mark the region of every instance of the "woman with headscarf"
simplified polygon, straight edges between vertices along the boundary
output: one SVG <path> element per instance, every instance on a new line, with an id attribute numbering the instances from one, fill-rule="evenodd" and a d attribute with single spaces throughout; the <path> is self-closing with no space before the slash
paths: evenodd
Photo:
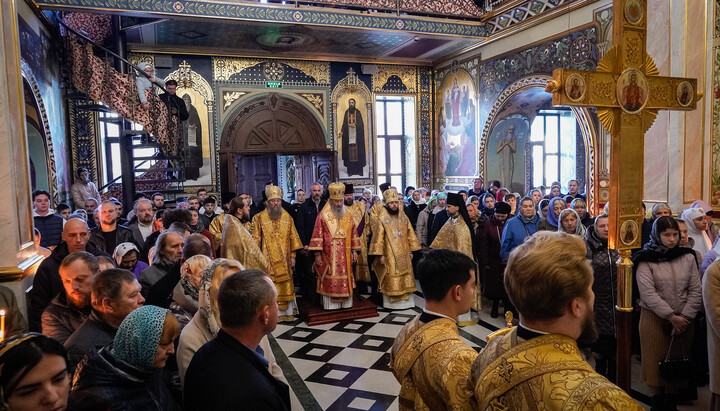
<path id="1" fill-rule="evenodd" d="M 568 208 L 561 211 L 559 218 L 558 231 L 566 232 L 567 233 L 576 235 L 584 239 L 585 238 L 586 228 L 582 223 L 577 212 L 570 208 Z"/>
<path id="2" fill-rule="evenodd" d="M 480 199 L 480 211 L 483 217 L 487 219 L 491 217 L 494 213 L 494 209 L 496 201 L 496 197 L 490 193 L 485 193 Z"/>
<path id="3" fill-rule="evenodd" d="M 549 205 L 550 200 L 542 198 L 538 203 L 537 206 L 537 215 L 542 219 L 546 219 L 547 217 Z"/>
<path id="4" fill-rule="evenodd" d="M 699 208 L 703 210 L 707 217 L 708 223 L 708 228 L 705 230 L 710 240 L 711 244 L 715 244 L 717 237 L 714 228 L 714 224 L 711 218 L 714 212 L 713 208 L 707 203 L 701 200 L 697 200 L 691 204 L 691 208 Z"/>
<path id="5" fill-rule="evenodd" d="M 112 256 L 117 264 L 117 267 L 131 271 L 138 280 L 142 271 L 149 267 L 147 263 L 139 260 L 139 251 L 136 245 L 130 242 L 125 242 L 118 245 L 115 249 Z"/>
<path id="6" fill-rule="evenodd" d="M 637 270 L 636 275 L 641 309 L 639 329 L 642 358 L 642 378 L 649 386 L 653 396 L 652 403 L 653 409 L 675 409 L 678 390 L 687 385 L 688 381 L 670 381 L 661 376 L 658 363 L 666 358 L 688 358 L 693 336 L 693 321 L 702 304 L 702 293 L 696 256 L 692 249 L 679 247 L 679 225 L 673 217 L 664 216 L 657 219 L 653 224 L 650 241 L 632 257 Z M 672 352 L 668 353 L 671 339 L 674 340 Z"/>
<path id="7" fill-rule="evenodd" d="M 223 280 L 230 275 L 244 269 L 238 261 L 220 258 L 214 260 L 203 270 L 199 288 L 198 309 L 192 319 L 182 331 L 178 347 L 177 360 L 180 377 L 183 382 L 188 367 L 195 353 L 206 343 L 216 337 L 221 327 L 220 316 L 217 300 L 218 291 Z M 275 359 L 266 336 L 259 342 L 268 363 L 268 369 L 271 375 L 283 382 L 287 382 Z"/>
<path id="8" fill-rule="evenodd" d="M 553 184 L 550 189 L 550 192 L 543 198 L 547 199 L 551 199 L 562 196 L 561 189 L 560 185 L 557 185 Z"/>
<path id="9" fill-rule="evenodd" d="M 547 231 L 558 231 L 559 217 L 561 212 L 566 208 L 566 204 L 563 198 L 559 197 L 556 197 L 550 200 L 548 207 L 547 217 L 538 223 L 538 231 L 546 230 Z"/>
<path id="10" fill-rule="evenodd" d="M 158 85 L 164 88 L 165 84 L 164 79 L 158 78 L 154 66 L 150 63 L 142 62 L 137 65 L 147 76 L 140 74 L 136 77 L 136 81 L 138 96 L 143 107 L 146 111 L 149 107 L 147 99 L 146 90 L 150 90 L 150 92 L 154 92 L 154 85 Z"/>
<path id="11" fill-rule="evenodd" d="M 680 214 L 679 218 L 685 221 L 687 225 L 689 237 L 694 240 L 694 244 L 693 248 L 700 253 L 703 258 L 708 251 L 712 248 L 712 243 L 707 233 L 708 223 L 708 218 L 702 208 L 688 208 Z"/>
<path id="12" fill-rule="evenodd" d="M 172 301 L 168 307 L 179 322 L 181 332 L 198 310 L 199 291 L 199 287 L 203 271 L 212 261 L 210 258 L 204 255 L 195 255 L 185 261 L 180 268 L 180 280 L 172 292 Z"/>
<path id="13" fill-rule="evenodd" d="M 36 333 L 25 333 L 16 335 L 0 343 L 0 410 L 29 411 L 48 410 L 61 411 L 67 409 L 69 396 L 71 377 L 68 373 L 68 363 L 66 351 L 59 342 L 42 334 Z"/>
<path id="14" fill-rule="evenodd" d="M 483 274 L 481 283 L 483 287 L 483 295 L 494 303 L 491 310 L 491 318 L 498 318 L 499 301 L 502 301 L 506 312 L 512 309 L 503 285 L 503 276 L 505 265 L 501 256 L 501 243 L 503 231 L 508 218 L 512 217 L 510 207 L 506 202 L 498 202 L 495 207 L 495 214 L 483 223 L 480 229 L 479 244 L 481 245 L 479 253 L 479 262 L 480 270 Z"/>
<path id="15" fill-rule="evenodd" d="M 146 305 L 133 310 L 122 322 L 112 343 L 107 346 L 92 349 L 79 365 L 76 371 L 71 392 L 71 398 L 84 402 L 95 404 L 97 409 L 132 411 L 166 410 L 179 410 L 165 370 L 166 362 L 174 352 L 174 340 L 179 336 L 179 326 L 174 316 L 166 309 L 150 305 Z"/>

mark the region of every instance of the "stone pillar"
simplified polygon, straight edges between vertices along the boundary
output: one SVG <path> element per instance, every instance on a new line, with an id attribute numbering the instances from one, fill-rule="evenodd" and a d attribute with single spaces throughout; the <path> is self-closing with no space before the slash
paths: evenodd
<path id="1" fill-rule="evenodd" d="M 33 225 L 29 170 L 29 162 L 25 124 L 24 102 L 20 64 L 20 51 L 15 0 L 0 1 L 0 61 L 5 62 L 0 67 L 0 83 L 6 85 L 0 88 L 0 185 L 4 203 L 0 210 L 0 237 L 3 241 L 0 250 L 0 283 L 14 291 L 24 315 L 26 305 L 24 294 L 26 282 L 20 281 L 34 270 L 42 257 L 36 255 L 33 239 Z"/>

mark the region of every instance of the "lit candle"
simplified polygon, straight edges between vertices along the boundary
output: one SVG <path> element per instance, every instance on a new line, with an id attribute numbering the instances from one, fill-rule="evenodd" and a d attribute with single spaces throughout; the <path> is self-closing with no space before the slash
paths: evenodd
<path id="1" fill-rule="evenodd" d="M 5 310 L 0 310 L 0 342 L 4 341 L 5 337 Z"/>

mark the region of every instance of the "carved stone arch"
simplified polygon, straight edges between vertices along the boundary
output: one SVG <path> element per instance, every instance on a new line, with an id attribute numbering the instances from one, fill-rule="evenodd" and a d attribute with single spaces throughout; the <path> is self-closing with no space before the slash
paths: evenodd
<path id="1" fill-rule="evenodd" d="M 21 74 L 23 78 L 27 83 L 34 99 L 32 102 L 26 102 L 26 105 L 32 105 L 36 110 L 39 124 L 37 124 L 42 135 L 46 153 L 46 163 L 48 175 L 48 180 L 49 192 L 51 196 L 51 203 L 56 206 L 59 201 L 57 170 L 54 149 L 49 121 L 44 103 L 39 88 L 38 84 L 30 68 L 24 60 L 21 60 Z"/>
<path id="2" fill-rule="evenodd" d="M 501 92 L 489 113 L 482 131 L 480 142 L 479 168 L 485 177 L 487 173 L 486 166 L 488 139 L 496 122 L 496 118 L 502 109 L 514 96 L 532 88 L 546 88 L 547 82 L 553 77 L 544 75 L 538 75 L 530 77 L 525 77 L 511 84 Z M 578 120 L 585 147 L 587 194 L 588 207 L 594 206 L 597 193 L 596 180 L 596 151 L 598 136 L 595 119 L 596 115 L 584 107 L 570 107 Z"/>
<path id="3" fill-rule="evenodd" d="M 249 99 L 235 109 L 223 124 L 220 141 L 221 181 L 224 188 L 235 188 L 236 176 L 231 172 L 235 155 L 292 154 L 326 152 L 330 151 L 327 147 L 323 127 L 309 107 L 281 93 L 270 92 Z"/>

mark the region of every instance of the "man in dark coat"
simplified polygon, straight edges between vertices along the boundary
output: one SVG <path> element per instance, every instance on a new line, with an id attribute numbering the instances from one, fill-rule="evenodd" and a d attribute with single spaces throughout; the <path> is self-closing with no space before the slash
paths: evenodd
<path id="1" fill-rule="evenodd" d="M 180 121 L 185 121 L 190 117 L 184 100 L 176 95 L 177 83 L 175 80 L 168 80 L 166 83 L 166 87 L 167 93 L 160 94 L 159 97 L 166 105 L 173 116 L 179 117 Z"/>
<path id="2" fill-rule="evenodd" d="M 202 346 L 194 355 L 187 370 L 184 387 L 185 411 L 207 411 L 235 409 L 239 407 L 250 410 L 291 410 L 289 386 L 270 375 L 268 364 L 259 345 L 261 339 L 275 329 L 278 315 L 277 292 L 271 279 L 261 270 L 245 270 L 231 275 L 223 281 L 218 292 L 218 305 L 222 327 L 216 338 Z"/>
<path id="3" fill-rule="evenodd" d="M 63 241 L 53 251 L 50 256 L 43 260 L 36 272 L 33 283 L 33 287 L 29 295 L 30 311 L 29 327 L 31 331 L 41 331 L 41 317 L 43 312 L 53 298 L 63 291 L 63 287 L 59 272 L 59 268 L 64 258 L 75 251 L 86 251 L 95 256 L 110 256 L 88 242 L 89 233 L 87 224 L 80 219 L 73 218 L 66 223 L 62 234 Z"/>
<path id="4" fill-rule="evenodd" d="M 366 165 L 366 161 L 364 123 L 361 112 L 356 107 L 356 100 L 351 98 L 348 102 L 349 107 L 345 112 L 342 123 L 340 135 L 343 165 L 346 167 L 348 176 L 357 175 L 362 175 L 364 166 Z"/>
<path id="5" fill-rule="evenodd" d="M 304 298 L 310 298 L 315 295 L 316 287 L 316 283 L 312 271 L 312 265 L 315 257 L 308 251 L 309 243 L 311 239 L 317 216 L 324 206 L 326 201 L 322 198 L 323 186 L 319 183 L 313 183 L 311 187 L 310 198 L 306 199 L 298 208 L 296 217 L 294 221 L 295 226 L 301 241 L 303 245 L 303 249 L 296 254 L 296 271 L 301 280 L 301 293 Z"/>
<path id="6" fill-rule="evenodd" d="M 128 228 L 119 224 L 118 223 L 115 205 L 112 201 L 104 201 L 101 206 L 100 219 L 100 225 L 94 228 L 90 232 L 90 236 L 89 241 L 99 249 L 112 255 L 117 245 L 126 242 L 130 242 L 138 245 L 135 241 L 132 231 Z"/>

